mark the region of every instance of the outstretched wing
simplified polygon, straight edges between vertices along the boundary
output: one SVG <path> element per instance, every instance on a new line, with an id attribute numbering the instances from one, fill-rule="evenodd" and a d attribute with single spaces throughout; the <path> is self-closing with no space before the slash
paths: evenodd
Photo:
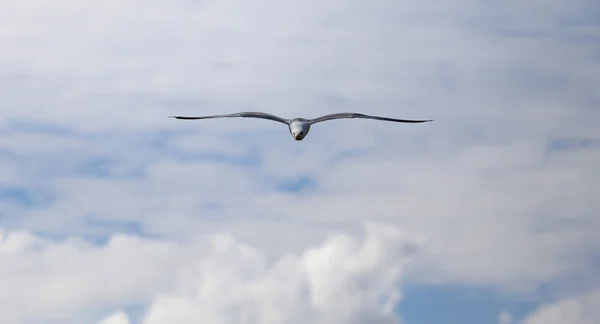
<path id="1" fill-rule="evenodd" d="M 270 120 L 282 123 L 288 125 L 290 121 L 281 117 L 270 114 L 259 112 L 240 112 L 238 113 L 227 114 L 204 116 L 191 117 L 189 116 L 168 116 L 171 118 L 182 119 L 187 120 L 208 119 L 215 118 L 238 117 L 253 118 L 257 118 Z"/>
<path id="2" fill-rule="evenodd" d="M 310 124 L 313 124 L 329 120 L 354 118 L 371 119 L 386 121 L 400 122 L 407 123 L 419 123 L 433 121 L 431 120 L 415 120 L 399 119 L 383 117 L 363 114 L 359 113 L 338 113 L 334 114 L 327 115 L 310 120 L 309 121 Z"/>

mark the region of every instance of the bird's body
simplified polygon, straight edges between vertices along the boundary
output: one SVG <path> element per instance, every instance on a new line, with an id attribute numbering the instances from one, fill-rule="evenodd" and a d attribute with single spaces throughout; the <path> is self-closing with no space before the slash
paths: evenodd
<path id="1" fill-rule="evenodd" d="M 205 119 L 218 118 L 235 117 L 256 118 L 265 119 L 282 123 L 287 125 L 291 134 L 297 142 L 305 138 L 313 124 L 329 120 L 353 118 L 372 119 L 386 121 L 409 123 L 419 123 L 433 121 L 431 120 L 413 120 L 397 119 L 377 116 L 367 115 L 359 113 L 339 113 L 327 115 L 312 119 L 296 118 L 290 120 L 277 116 L 260 112 L 242 112 L 238 113 L 194 117 L 178 116 L 170 116 L 170 118 L 189 120 Z"/>

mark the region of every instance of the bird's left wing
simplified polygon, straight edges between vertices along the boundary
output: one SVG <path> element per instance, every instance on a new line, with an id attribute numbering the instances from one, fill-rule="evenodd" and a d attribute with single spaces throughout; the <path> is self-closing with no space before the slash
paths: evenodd
<path id="1" fill-rule="evenodd" d="M 236 117 L 255 118 L 265 119 L 274 121 L 282 123 L 288 125 L 290 121 L 281 117 L 266 113 L 258 112 L 241 112 L 237 113 L 227 114 L 204 116 L 191 117 L 187 116 L 168 116 L 171 118 L 190 120 L 204 119 L 219 118 Z"/>
<path id="2" fill-rule="evenodd" d="M 384 117 L 369 115 L 358 113 L 334 113 L 336 114 L 331 114 L 312 119 L 308 121 L 311 124 L 313 124 L 329 120 L 354 118 L 371 119 L 386 121 L 400 122 L 407 123 L 419 123 L 433 121 L 431 120 L 415 120 L 399 119 Z"/>

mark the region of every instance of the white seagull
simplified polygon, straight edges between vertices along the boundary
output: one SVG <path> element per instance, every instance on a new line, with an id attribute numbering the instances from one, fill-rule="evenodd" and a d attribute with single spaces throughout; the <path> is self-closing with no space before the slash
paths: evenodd
<path id="1" fill-rule="evenodd" d="M 331 114 L 312 119 L 297 118 L 291 119 L 287 119 L 267 113 L 259 112 L 241 112 L 237 113 L 194 117 L 184 116 L 168 116 L 171 118 L 190 120 L 220 118 L 233 117 L 256 118 L 265 119 L 282 123 L 287 125 L 291 134 L 296 141 L 300 141 L 305 138 L 313 124 L 329 120 L 354 118 L 371 119 L 386 121 L 409 123 L 416 123 L 429 122 L 433 120 L 415 120 L 397 119 L 377 116 L 367 115 L 359 113 L 339 113 Z"/>

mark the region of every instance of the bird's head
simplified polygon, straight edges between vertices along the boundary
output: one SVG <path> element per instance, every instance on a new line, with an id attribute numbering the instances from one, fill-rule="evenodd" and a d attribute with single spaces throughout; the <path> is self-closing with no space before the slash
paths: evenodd
<path id="1" fill-rule="evenodd" d="M 290 125 L 290 132 L 296 141 L 300 141 L 303 140 L 308 133 L 310 129 L 310 125 L 308 123 L 302 122 L 292 122 Z"/>
<path id="2" fill-rule="evenodd" d="M 296 141 L 301 141 L 306 135 L 306 133 L 300 130 L 301 131 L 296 132 L 292 132 L 292 135 Z"/>

